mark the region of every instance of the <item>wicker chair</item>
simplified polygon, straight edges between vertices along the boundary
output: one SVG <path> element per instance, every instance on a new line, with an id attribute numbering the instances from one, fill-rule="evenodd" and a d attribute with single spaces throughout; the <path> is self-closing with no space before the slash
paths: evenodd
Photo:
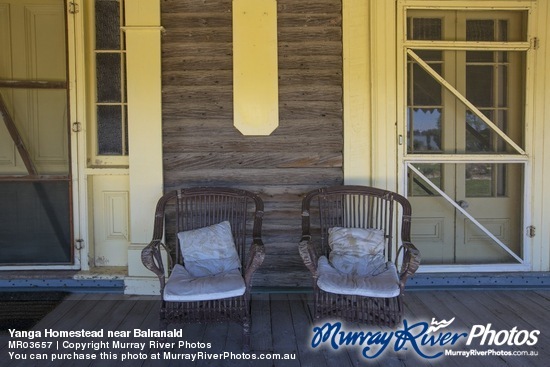
<path id="1" fill-rule="evenodd" d="M 182 189 L 165 194 L 158 200 L 155 217 L 153 239 L 143 250 L 141 256 L 144 266 L 158 276 L 160 283 L 160 291 L 162 298 L 160 310 L 160 326 L 163 331 L 172 323 L 200 323 L 233 321 L 243 325 L 243 350 L 249 350 L 250 336 L 250 293 L 252 276 L 263 261 L 265 254 L 264 246 L 261 237 L 261 231 L 263 211 L 263 202 L 257 195 L 243 190 L 210 187 Z M 184 266 L 186 257 L 191 258 L 192 254 L 182 254 L 179 233 L 190 233 L 197 229 L 218 224 L 227 220 L 230 224 L 229 237 L 232 235 L 240 263 L 239 270 L 233 270 L 241 284 L 242 294 L 235 295 L 233 291 L 228 292 L 219 291 L 212 295 L 195 294 L 194 288 L 190 288 L 188 284 L 208 281 L 207 287 L 218 286 L 218 275 L 194 278 L 186 284 L 185 280 L 175 280 L 176 274 L 187 273 Z M 163 246 L 168 254 L 168 264 L 163 264 L 161 250 Z M 204 244 L 204 249 L 208 252 L 211 240 Z M 187 295 L 182 298 L 174 297 L 174 293 Z M 166 269 L 170 277 L 166 280 L 165 275 Z M 168 245 L 163 244 L 163 237 Z M 205 286 L 198 286 L 201 291 Z"/>
<path id="2" fill-rule="evenodd" d="M 406 198 L 393 192 L 365 186 L 335 186 L 311 191 L 304 198 L 302 204 L 302 236 L 299 246 L 299 252 L 305 264 L 312 274 L 314 283 L 314 319 L 330 318 L 368 324 L 395 327 L 401 322 L 403 314 L 403 296 L 407 278 L 415 273 L 420 264 L 420 253 L 410 241 L 411 206 Z M 384 247 L 383 254 L 384 258 L 380 255 L 383 276 L 373 273 L 361 279 L 356 279 L 349 275 L 334 271 L 328 261 L 330 255 L 329 236 L 329 229 L 334 227 L 373 229 L 380 229 L 380 246 Z M 339 284 L 341 279 L 345 283 L 351 279 L 352 284 L 360 289 L 349 289 L 346 284 Z M 337 279 L 335 286 L 327 287 L 327 279 L 330 286 L 330 281 Z M 372 292 L 368 287 L 376 289 Z"/>

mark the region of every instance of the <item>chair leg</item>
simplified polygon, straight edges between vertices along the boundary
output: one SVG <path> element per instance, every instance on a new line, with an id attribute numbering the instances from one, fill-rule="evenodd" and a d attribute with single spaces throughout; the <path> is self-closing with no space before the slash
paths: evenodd
<path id="1" fill-rule="evenodd" d="M 165 317 L 164 313 L 162 313 L 160 314 L 159 323 L 159 331 L 166 331 L 168 327 L 169 323 L 167 319 Z M 160 337 L 158 338 L 160 342 L 166 342 L 168 338 L 164 337 Z"/>
<path id="2" fill-rule="evenodd" d="M 249 317 L 245 317 L 243 321 L 243 351 L 247 353 L 250 351 L 250 328 L 251 330 L 250 323 L 250 319 Z"/>

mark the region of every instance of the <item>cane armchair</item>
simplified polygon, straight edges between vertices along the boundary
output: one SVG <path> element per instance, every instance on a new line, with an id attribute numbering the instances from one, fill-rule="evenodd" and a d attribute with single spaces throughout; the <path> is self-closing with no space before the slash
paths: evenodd
<path id="1" fill-rule="evenodd" d="M 161 305 L 160 310 L 160 329 L 165 330 L 171 324 L 220 322 L 233 321 L 243 325 L 243 350 L 249 350 L 250 336 L 250 295 L 252 276 L 264 260 L 265 252 L 261 236 L 263 209 L 263 202 L 257 195 L 244 190 L 210 187 L 183 189 L 167 193 L 159 199 L 156 209 L 152 242 L 143 249 L 141 256 L 144 266 L 156 274 L 160 282 Z M 162 247 L 167 251 L 167 264 L 163 263 Z"/>
<path id="2" fill-rule="evenodd" d="M 343 185 L 314 190 L 307 193 L 302 202 L 302 235 L 299 247 L 300 255 L 313 276 L 314 300 L 314 319 L 331 318 L 374 325 L 394 327 L 401 322 L 403 314 L 403 298 L 407 279 L 415 273 L 420 263 L 420 253 L 410 241 L 411 206 L 406 198 L 393 192 L 365 186 L 347 186 Z M 367 237 L 374 245 L 365 251 L 364 241 Z"/>

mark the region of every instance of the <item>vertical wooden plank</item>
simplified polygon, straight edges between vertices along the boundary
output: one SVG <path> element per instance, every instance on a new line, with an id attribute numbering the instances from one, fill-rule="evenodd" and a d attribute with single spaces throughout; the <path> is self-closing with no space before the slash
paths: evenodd
<path id="1" fill-rule="evenodd" d="M 255 352 L 269 352 L 273 351 L 273 346 L 270 303 L 269 298 L 269 294 L 253 294 L 251 304 L 251 317 L 252 321 L 251 326 L 251 350 Z"/>
<path id="2" fill-rule="evenodd" d="M 298 350 L 296 340 L 295 330 L 290 310 L 288 298 L 286 294 L 278 295 L 271 295 L 271 311 L 272 323 L 273 343 L 274 353 L 297 353 L 298 360 L 276 360 L 272 361 L 274 366 L 289 367 L 300 366 L 300 355 L 298 354 Z"/>
<path id="3" fill-rule="evenodd" d="M 308 301 L 307 296 L 303 294 L 289 294 L 290 308 L 293 322 L 300 361 L 303 362 L 307 361 L 308 365 L 319 367 L 335 365 L 341 366 L 351 363 L 346 353 L 327 353 L 320 349 L 312 349 L 311 346 L 312 328 L 313 328 L 311 316 L 309 312 Z"/>

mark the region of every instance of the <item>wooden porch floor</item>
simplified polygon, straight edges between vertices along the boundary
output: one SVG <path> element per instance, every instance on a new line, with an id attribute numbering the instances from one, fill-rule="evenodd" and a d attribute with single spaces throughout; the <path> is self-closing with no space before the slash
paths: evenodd
<path id="1" fill-rule="evenodd" d="M 158 322 L 158 297 L 116 295 L 110 294 L 72 294 L 33 328 L 44 334 L 36 341 L 61 341 L 80 342 L 117 340 L 122 341 L 145 342 L 145 350 L 131 349 L 133 354 L 142 353 L 147 354 L 146 359 L 122 363 L 118 360 L 100 359 L 100 352 L 89 349 L 84 353 L 95 353 L 98 360 L 53 362 L 10 359 L 9 352 L 25 353 L 28 359 L 32 349 L 20 350 L 8 348 L 9 335 L 0 336 L 1 360 L 11 366 L 220 366 L 279 366 L 290 367 L 313 366 L 317 367 L 332 366 L 344 367 L 351 366 L 499 366 L 550 366 L 550 291 L 472 291 L 409 291 L 405 299 L 406 311 L 405 318 L 410 322 L 456 319 L 448 330 L 453 332 L 470 331 L 473 325 L 486 325 L 490 323 L 493 330 L 539 330 L 538 341 L 535 346 L 476 346 L 479 351 L 497 350 L 537 352 L 538 356 L 445 356 L 431 360 L 419 358 L 411 349 L 396 354 L 392 349 L 375 359 L 368 360 L 361 356 L 361 347 L 345 346 L 336 351 L 329 347 L 313 349 L 309 346 L 312 338 L 311 294 L 253 294 L 251 352 L 257 358 L 272 353 L 296 355 L 296 360 L 248 360 L 238 359 L 185 361 L 164 359 L 157 363 L 151 360 L 151 355 L 159 351 L 149 347 L 149 341 L 155 338 L 107 338 L 107 330 L 130 331 L 137 329 L 156 329 Z M 184 327 L 184 340 L 190 343 L 211 343 L 210 349 L 171 349 L 175 353 L 190 353 L 197 352 L 242 354 L 240 326 L 228 323 L 211 325 L 190 325 Z M 99 339 L 45 338 L 44 333 L 45 329 L 62 330 L 104 330 L 105 335 Z M 365 326 L 345 325 L 346 331 L 377 330 Z M 62 349 L 58 352 L 52 347 L 51 352 L 70 354 L 74 349 Z M 462 350 L 471 349 L 463 345 L 453 349 Z M 445 347 L 440 350 L 453 348 Z"/>

